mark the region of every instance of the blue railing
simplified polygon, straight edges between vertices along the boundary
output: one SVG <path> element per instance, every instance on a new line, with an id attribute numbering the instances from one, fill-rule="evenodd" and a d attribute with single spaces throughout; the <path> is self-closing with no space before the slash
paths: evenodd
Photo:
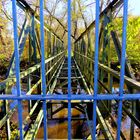
<path id="1" fill-rule="evenodd" d="M 21 105 L 22 100 L 43 100 L 43 109 L 44 115 L 43 113 L 44 119 L 43 118 L 44 130 L 44 138 L 45 140 L 48 138 L 47 131 L 47 105 L 46 101 L 49 100 L 67 100 L 68 102 L 68 139 L 70 140 L 71 138 L 71 101 L 74 100 L 81 100 L 79 101 L 88 100 L 93 101 L 93 129 L 92 134 L 91 134 L 93 139 L 96 139 L 96 113 L 97 101 L 102 100 L 118 100 L 119 102 L 118 114 L 117 139 L 118 140 L 120 139 L 121 126 L 122 114 L 122 101 L 125 100 L 133 100 L 140 99 L 140 94 L 133 94 L 129 93 L 124 95 L 123 93 L 125 69 L 125 65 L 126 43 L 126 36 L 127 30 L 126 32 L 127 24 L 128 2 L 128 0 L 124 0 L 123 3 L 123 27 L 122 46 L 121 63 L 120 82 L 119 95 L 115 95 L 105 94 L 107 95 L 98 94 L 98 69 L 99 67 L 98 62 L 99 34 L 100 12 L 100 1 L 96 0 L 96 7 L 95 34 L 95 45 L 94 66 L 94 94 L 92 95 L 72 95 L 71 92 L 71 0 L 68 0 L 67 5 L 68 3 L 68 49 L 67 47 L 68 53 L 68 95 L 48 95 L 46 94 L 47 90 L 46 75 L 45 64 L 45 59 L 44 38 L 44 11 L 43 13 L 44 5 L 44 0 L 40 0 L 40 24 L 41 46 L 41 67 L 42 91 L 42 95 L 21 95 L 20 74 L 20 68 L 19 63 L 20 63 L 18 47 L 19 46 L 18 41 L 17 20 L 17 15 L 16 0 L 12 0 L 13 25 L 14 31 L 14 41 L 16 69 L 16 79 L 17 95 L 0 95 L 0 99 L 3 100 L 18 100 L 18 114 L 19 124 L 20 138 L 21 140 L 23 139 L 22 116 L 22 103 Z"/>
<path id="2" fill-rule="evenodd" d="M 12 5 L 13 21 L 14 37 L 14 44 L 15 60 L 16 76 L 16 82 L 17 92 L 17 96 L 19 97 L 21 96 L 21 92 L 20 79 L 20 66 L 19 51 L 18 37 L 17 18 L 17 11 L 16 4 L 16 0 L 14 0 L 12 1 Z M 19 123 L 20 135 L 20 139 L 23 139 L 22 126 L 22 107 L 21 100 L 18 100 L 18 115 Z"/>

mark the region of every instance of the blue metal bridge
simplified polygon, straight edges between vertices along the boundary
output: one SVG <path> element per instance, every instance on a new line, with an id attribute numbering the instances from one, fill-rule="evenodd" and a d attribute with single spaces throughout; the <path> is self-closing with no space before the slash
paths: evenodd
<path id="1" fill-rule="evenodd" d="M 138 110 L 140 95 L 140 83 L 136 81 L 131 65 L 127 59 L 126 52 L 127 19 L 128 15 L 128 0 L 113 0 L 100 14 L 100 1 L 96 0 L 96 18 L 79 37 L 72 42 L 71 29 L 71 0 L 67 0 L 68 16 L 68 43 L 66 47 L 64 42 L 49 26 L 45 24 L 43 11 L 44 7 L 44 1 L 40 0 L 40 15 L 36 15 L 35 11 L 31 8 L 25 0 L 12 0 L 13 23 L 14 31 L 14 52 L 10 62 L 9 68 L 7 72 L 7 77 L 4 81 L 0 82 L 0 100 L 4 101 L 1 107 L 0 126 L 1 130 L 5 125 L 7 134 L 6 139 L 11 139 L 11 135 L 15 135 L 13 139 L 35 139 L 40 128 L 42 125 L 44 131 L 43 136 L 44 140 L 49 139 L 48 125 L 50 120 L 67 121 L 67 139 L 73 139 L 72 132 L 73 127 L 71 122 L 79 120 L 87 122 L 89 133 L 85 137 L 81 137 L 81 139 L 98 139 L 97 134 L 98 123 L 100 125 L 104 138 L 111 140 L 115 139 L 119 140 L 121 139 L 125 140 L 126 138 L 121 129 L 122 115 L 124 111 L 131 121 L 130 131 L 129 132 L 131 140 L 134 140 L 134 130 L 136 126 L 140 129 L 140 121 L 136 114 L 139 110 Z M 107 26 L 111 21 L 111 14 L 118 8 L 123 5 L 123 27 L 122 42 L 115 31 L 111 31 L 109 36 Z M 111 61 L 109 52 L 105 51 L 105 47 L 110 51 L 110 40 L 112 40 L 121 66 L 120 72 L 111 68 Z M 29 35 L 30 44 L 28 49 L 29 51 L 29 66 L 26 70 L 20 71 L 20 58 L 25 48 L 25 43 Z M 20 34 L 18 36 L 17 23 L 17 6 L 23 10 L 26 14 L 26 17 Z M 18 133 L 14 134 L 11 129 L 10 123 L 12 116 L 17 110 L 19 124 L 17 129 Z M 111 113 L 111 103 L 113 102 L 118 103 L 117 120 L 114 120 Z M 109 127 L 105 116 L 110 117 L 116 130 L 116 136 L 114 137 Z M 114 79 L 119 81 L 119 90 L 118 94 L 114 94 L 112 90 Z M 23 101 L 28 101 L 28 115 L 23 118 Z M 53 117 L 58 113 L 64 109 L 66 109 L 67 114 L 66 117 L 60 118 Z M 127 100 L 131 100 L 131 110 L 127 109 L 122 103 Z M 81 115 L 75 116 L 72 115 L 72 109 L 79 111 Z M 26 86 L 26 92 L 22 92 L 21 86 L 22 88 L 23 82 Z M 99 54 L 102 53 L 102 63 L 99 62 Z M 95 42 L 93 45 L 90 38 L 94 38 Z M 124 85 L 128 92 L 129 93 L 124 93 Z M 104 80 L 106 77 L 108 84 L 104 84 Z M 13 94 L 9 91 L 14 87 Z M 95 46 L 93 50 L 92 46 Z"/>

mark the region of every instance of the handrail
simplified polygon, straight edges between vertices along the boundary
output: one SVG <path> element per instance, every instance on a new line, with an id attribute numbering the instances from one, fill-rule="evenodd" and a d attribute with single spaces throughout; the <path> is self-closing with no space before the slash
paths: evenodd
<path id="1" fill-rule="evenodd" d="M 140 90 L 140 82 L 137 81 L 133 79 L 128 77 L 129 76 L 124 76 L 125 83 L 126 83 L 131 87 L 136 88 L 134 89 Z M 115 77 L 119 79 L 120 79 L 120 75 L 119 72 L 116 71 L 112 69 L 107 66 L 103 65 L 105 64 L 98 63 L 99 67 L 100 68 L 109 73 Z M 90 58 L 75 51 L 75 53 L 81 56 L 94 63 L 94 62 L 95 61 Z"/>
<path id="2" fill-rule="evenodd" d="M 8 119 L 9 119 L 16 110 L 15 108 L 18 106 L 15 107 L 8 112 L 3 118 L 4 119 L 0 120 L 0 128 L 4 125 L 7 120 Z M 31 92 L 32 94 L 35 89 L 36 87 L 37 89 L 37 85 L 38 87 L 40 83 L 41 85 L 41 79 L 39 80 L 38 81 L 26 94 L 27 95 L 31 95 Z M 63 57 L 62 55 L 51 68 L 46 72 L 46 76 L 50 73 L 61 60 Z M 59 67 L 59 66 L 58 65 L 58 67 Z"/>
<path id="3" fill-rule="evenodd" d="M 15 75 L 13 75 L 8 78 L 1 82 L 0 83 L 0 91 L 4 89 L 7 83 L 7 86 L 9 86 L 13 84 L 15 81 L 16 83 L 16 79 Z M 35 65 L 20 73 L 20 78 L 24 78 L 25 77 L 31 73 L 32 73 L 41 67 L 40 64 L 41 63 L 39 63 Z M 59 56 L 63 54 L 64 54 L 65 51 L 62 52 L 56 55 L 45 60 L 45 64 L 46 64 L 54 59 Z"/>

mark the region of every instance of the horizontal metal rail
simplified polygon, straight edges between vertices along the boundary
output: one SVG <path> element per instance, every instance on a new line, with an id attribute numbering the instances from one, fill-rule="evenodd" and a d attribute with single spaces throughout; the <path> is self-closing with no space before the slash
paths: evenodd
<path id="1" fill-rule="evenodd" d="M 39 112 L 39 113 L 36 119 L 34 125 L 33 123 L 32 127 L 28 132 L 25 138 L 25 140 L 31 140 L 35 139 L 35 137 L 37 133 L 37 131 L 39 128 L 43 119 L 43 112 L 42 108 Z"/>
<path id="2" fill-rule="evenodd" d="M 59 62 L 61 62 L 61 59 L 65 56 L 61 56 L 56 62 L 52 67 L 51 65 L 51 68 L 46 72 L 46 76 L 52 71 Z M 29 95 L 34 91 L 35 87 L 36 89 L 38 85 L 41 84 L 41 79 L 27 92 L 28 93 L 25 95 Z"/>
<path id="3" fill-rule="evenodd" d="M 30 140 L 35 139 L 35 137 L 37 133 L 43 119 L 42 115 L 43 117 L 43 113 L 42 108 L 39 112 L 39 113 L 35 121 L 35 122 L 30 129 L 25 137 L 25 139 Z M 57 79 L 54 79 L 53 84 L 52 83 L 51 88 L 48 92 L 48 93 L 53 92 L 54 89 L 56 84 Z M 59 72 L 62 66 L 64 61 L 62 59 L 62 63 L 59 63 L 61 64 L 57 67 L 60 67 Z M 46 103 L 48 102 L 47 100 Z M 54 75 L 53 76 L 54 78 Z"/>
<path id="4" fill-rule="evenodd" d="M 14 36 L 15 56 L 12 58 L 16 60 L 16 76 L 12 75 L 2 82 L 0 84 L 0 100 L 18 100 L 18 117 L 19 123 L 20 139 L 23 139 L 23 133 L 24 135 L 25 139 L 34 139 L 44 118 L 43 125 L 44 123 L 44 139 L 47 139 L 47 118 L 46 103 L 52 101 L 61 102 L 65 101 L 68 105 L 68 122 L 68 139 L 71 140 L 71 119 L 72 121 L 71 108 L 76 104 L 78 99 L 79 110 L 83 111 L 82 105 L 80 103 L 88 102 L 93 103 L 93 128 L 91 132 L 92 138 L 96 140 L 96 120 L 98 119 L 99 122 L 104 131 L 104 134 L 107 139 L 114 139 L 98 107 L 97 101 L 111 100 L 115 100 L 119 103 L 118 112 L 117 135 L 117 139 L 120 139 L 121 128 L 122 114 L 123 104 L 123 100 L 132 100 L 140 99 L 140 83 L 132 79 L 125 75 L 125 58 L 126 48 L 127 20 L 128 0 L 112 0 L 108 6 L 100 13 L 100 1 L 96 0 L 96 12 L 95 20 L 89 26 L 78 38 L 75 42 L 76 43 L 80 42 L 82 38 L 90 32 L 95 26 L 95 61 L 91 60 L 93 59 L 81 54 L 78 52 L 74 52 L 75 54 L 84 59 L 92 65 L 92 71 L 94 71 L 94 87 L 94 91 L 89 88 L 84 77 L 80 71 L 80 77 L 72 77 L 71 64 L 71 0 L 68 0 L 68 63 L 68 77 L 58 77 L 60 73 L 63 63 L 64 51 L 50 58 L 45 61 L 45 54 L 44 30 L 50 32 L 50 36 L 53 35 L 55 36 L 54 43 L 56 38 L 59 40 L 59 45 L 61 42 L 63 43 L 62 39 L 58 36 L 55 33 L 49 26 L 44 24 L 44 6 L 44 0 L 40 1 L 40 18 L 25 0 L 13 0 L 12 3 L 14 32 Z M 100 19 L 101 21 L 104 15 L 112 12 L 118 8 L 124 2 L 123 17 L 123 32 L 122 39 L 121 62 L 121 71 L 120 73 L 102 64 L 98 63 L 99 33 Z M 40 41 L 41 51 L 41 63 L 38 64 L 20 73 L 20 62 L 19 57 L 22 52 L 18 48 L 19 44 L 18 39 L 17 23 L 16 8 L 16 1 L 18 6 L 30 16 L 35 17 L 36 24 L 40 24 L 40 36 L 38 33 L 38 45 Z M 108 93 L 104 94 L 98 94 L 98 82 L 105 88 L 105 87 L 102 83 L 98 81 L 98 66 L 102 70 L 108 74 L 108 78 L 110 76 L 115 77 L 120 80 L 120 87 L 119 94 L 111 94 L 108 90 Z M 30 88 L 30 81 L 28 90 L 27 95 L 22 95 L 21 92 L 20 79 L 24 78 L 39 69 L 41 72 L 41 78 L 34 86 Z M 55 88 L 57 83 L 57 79 L 68 79 L 68 95 L 57 95 L 53 94 Z M 83 84 L 86 91 L 84 95 L 74 95 L 71 93 L 72 87 L 71 88 L 72 79 L 82 80 L 84 84 Z M 24 121 L 23 125 L 22 112 L 22 105 L 21 101 L 24 100 L 29 101 L 33 100 L 37 100 L 37 101 Z M 26 131 L 23 132 L 23 128 L 28 122 L 40 102 L 42 103 L 43 107 L 38 111 L 39 113 L 31 124 L 30 128 Z M 17 95 L 2 95 L 3 91 L 9 87 L 7 86 L 13 86 L 16 81 L 17 87 Z M 136 91 L 138 91 L 138 94 L 129 92 L 129 94 L 123 94 L 124 83 L 129 86 Z M 0 123 L 0 127 L 4 125 L 4 121 L 8 122 L 11 115 L 15 108 L 9 111 L 4 117 Z M 41 83 L 42 87 L 42 91 L 38 91 L 37 95 L 31 95 L 33 92 Z M 46 86 L 46 77 L 50 72 L 50 74 L 47 78 L 51 75 L 51 79 L 50 79 Z M 47 63 L 49 67 L 49 69 L 46 73 L 45 69 Z M 49 82 L 51 87 L 51 88 L 46 91 Z M 50 52 L 52 56 L 52 44 Z M 77 70 L 81 71 L 80 70 L 77 64 Z M 48 38 L 52 43 L 52 38 Z M 30 42 L 35 42 L 35 38 Z M 55 68 L 58 70 L 52 72 Z M 59 46 L 58 41 L 56 44 Z M 132 122 L 133 124 L 133 120 L 131 117 Z M 50 61 L 50 65 L 48 64 Z M 53 62 L 53 66 L 51 65 Z M 85 68 L 83 68 L 85 72 Z M 132 133 L 134 132 L 132 129 Z"/>
<path id="5" fill-rule="evenodd" d="M 0 120 L 0 129 L 2 127 L 9 118 L 11 118 L 12 114 L 17 110 L 15 109 L 17 106 L 11 110 L 4 116 L 2 120 Z M 31 95 L 31 94 L 35 89 L 36 88 L 40 85 L 38 84 L 41 84 L 41 78 L 27 93 L 26 95 Z M 54 65 L 46 72 L 46 76 L 50 73 L 61 60 L 64 56 L 60 57 Z"/>
<path id="6" fill-rule="evenodd" d="M 1 92 L 4 88 L 5 89 L 6 86 L 14 85 L 12 84 L 16 82 L 16 77 L 12 75 L 10 77 L 5 80 L 1 82 L 0 83 L 0 90 Z M 41 67 L 39 62 L 38 64 L 37 64 L 34 66 L 33 66 L 26 70 L 20 73 L 20 78 L 23 78 L 32 73 Z M 65 51 L 62 52 L 56 55 L 45 60 L 45 64 L 46 64 L 56 58 L 60 56 L 60 55 L 64 55 Z"/>
<path id="7" fill-rule="evenodd" d="M 50 91 L 50 94 L 53 94 L 53 91 L 57 83 L 58 78 L 62 69 L 62 67 L 64 63 L 64 61 L 63 61 L 57 74 L 54 80 L 52 87 Z"/>
<path id="8" fill-rule="evenodd" d="M 90 100 L 88 101 L 95 100 L 114 100 L 112 99 L 117 100 L 135 100 L 140 99 L 140 92 L 135 94 L 132 93 L 126 94 L 125 93 L 123 97 L 119 97 L 119 95 L 113 94 L 112 95 L 108 94 L 102 94 L 102 92 L 99 96 L 98 94 L 97 97 L 93 97 L 93 95 L 86 95 L 86 98 L 85 95 L 71 95 L 71 97 L 68 97 L 68 95 L 48 95 L 45 97 L 42 96 L 44 95 L 22 95 L 19 97 L 15 95 L 0 95 L 0 100 L 56 100 L 60 101 L 65 100 L 81 100 L 81 102 L 85 100 Z M 50 94 L 52 93 L 47 93 Z M 86 92 L 85 94 L 87 94 Z"/>
<path id="9" fill-rule="evenodd" d="M 37 101 L 31 110 L 28 116 L 26 117 L 26 119 L 24 120 L 24 122 L 23 122 L 23 129 L 28 124 L 28 119 L 30 119 L 30 116 L 32 115 L 40 101 L 40 100 Z M 60 60 L 57 61 L 60 62 L 60 63 L 56 69 L 53 75 L 52 76 L 47 84 L 49 87 L 50 83 L 54 77 L 57 71 L 57 72 L 61 64 Z M 47 93 L 49 93 L 49 88 Z M 25 134 L 25 132 L 22 133 Z M 62 58 L 61 58 L 62 59 Z M 62 60 L 61 60 L 62 61 Z"/>
<path id="10" fill-rule="evenodd" d="M 103 128 L 105 137 L 110 140 L 113 140 L 113 137 L 110 131 L 107 126 L 106 122 L 105 122 L 101 113 L 98 107 L 96 105 L 97 118 L 102 128 Z M 86 90 L 87 90 L 89 95 L 93 95 L 92 94 L 89 88 L 88 87 L 86 82 L 84 78 L 82 78 L 85 88 L 86 86 Z M 78 70 L 80 73 L 81 77 L 83 77 L 82 73 L 81 73 L 79 68 L 76 62 L 76 60 L 74 60 Z M 92 130 L 91 133 L 92 138 L 93 138 L 92 134 Z M 90 131 L 91 129 L 89 125 Z M 88 117 L 87 120 L 88 122 Z"/>
<path id="11" fill-rule="evenodd" d="M 134 121 L 135 124 L 139 127 L 140 127 L 140 121 L 129 111 L 123 106 L 122 109 L 123 107 L 124 112 L 128 115 L 130 119 Z M 99 80 L 98 81 L 101 86 L 102 87 L 108 92 L 106 93 L 112 94 L 106 86 Z M 94 76 L 94 75 L 93 71 L 89 70 L 88 71 L 89 73 Z M 113 101 L 118 102 L 117 100 L 113 100 Z M 89 83 L 92 85 L 93 87 L 93 83 Z M 133 93 L 132 92 L 132 94 L 133 94 Z M 102 101 L 102 103 L 103 103 L 103 102 Z M 122 134 L 121 133 L 121 135 L 122 135 Z"/>
<path id="12" fill-rule="evenodd" d="M 34 104 L 34 106 L 31 108 L 29 115 L 26 117 L 26 119 L 23 121 L 23 128 L 26 127 L 27 125 L 30 126 L 28 125 L 28 121 L 33 114 L 38 105 L 40 103 L 40 100 L 37 100 L 37 102 Z M 53 66 L 56 65 L 56 63 L 60 62 L 60 63 L 56 69 L 53 75 L 47 84 L 48 84 L 49 87 L 51 81 L 58 70 L 61 64 L 61 61 L 63 61 L 61 60 L 62 58 L 59 59 Z M 25 135 L 28 135 L 26 134 L 26 131 L 23 131 L 23 135 L 25 136 Z M 34 86 L 29 90 L 28 93 L 30 92 L 30 95 L 32 90 L 32 89 Z M 46 77 L 49 72 L 46 73 Z M 16 108 L 14 108 L 14 112 L 16 110 Z M 34 136 L 37 133 L 35 132 Z M 49 71 L 50 71 L 51 68 L 53 67 L 50 68 Z M 6 119 L 4 123 L 6 122 Z M 14 136 L 17 137 L 17 135 Z M 37 129 L 35 129 L 37 131 Z M 48 93 L 49 93 L 49 90 Z M 38 116 L 39 117 L 40 115 Z M 9 117 L 10 118 L 11 116 Z M 29 135 L 28 138 L 29 138 Z M 15 113 L 13 112 L 13 113 Z M 40 80 L 39 81 L 40 81 Z M 37 83 L 38 83 L 38 82 Z M 29 94 L 28 94 L 29 95 Z M 2 121 L 3 122 L 3 121 Z M 40 125 L 40 124 L 39 125 Z M 38 128 L 38 127 L 37 127 Z M 28 131 L 27 131 L 28 132 Z"/>
<path id="13" fill-rule="evenodd" d="M 100 63 L 98 63 L 100 69 L 103 69 L 105 72 L 110 73 L 110 74 L 118 79 L 120 79 L 120 73 L 112 69 L 107 66 L 104 65 Z M 125 83 L 129 85 L 131 87 L 138 90 L 139 92 L 140 88 L 140 83 L 137 81 L 133 79 L 126 76 L 124 76 Z M 92 62 L 94 65 L 94 60 L 93 60 L 90 58 L 77 52 L 74 52 L 77 54 L 82 57 L 87 59 L 87 60 Z"/>

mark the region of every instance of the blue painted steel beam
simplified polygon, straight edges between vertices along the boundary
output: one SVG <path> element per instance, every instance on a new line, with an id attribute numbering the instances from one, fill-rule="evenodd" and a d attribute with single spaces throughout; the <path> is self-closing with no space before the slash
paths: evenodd
<path id="1" fill-rule="evenodd" d="M 12 11 L 13 21 L 14 37 L 14 46 L 15 56 L 15 60 L 16 76 L 16 81 L 17 93 L 17 97 L 20 97 L 21 95 L 20 80 L 20 64 L 19 51 L 18 47 L 19 47 L 18 41 L 18 37 L 17 24 L 17 11 L 16 4 L 16 0 L 12 0 Z M 18 116 L 19 122 L 20 138 L 21 140 L 23 139 L 22 126 L 22 105 L 20 100 L 18 100 Z"/>
<path id="2" fill-rule="evenodd" d="M 68 0 L 67 2 L 68 10 L 67 15 L 68 13 L 68 98 L 72 97 L 71 96 L 71 0 Z M 71 140 L 71 100 L 68 100 L 68 140 Z"/>
<path id="3" fill-rule="evenodd" d="M 115 94 L 111 95 L 99 95 L 98 92 L 98 60 L 99 28 L 99 10 L 100 12 L 99 4 L 100 0 L 96 0 L 96 11 L 95 32 L 95 53 L 94 74 L 94 95 L 71 95 L 71 0 L 68 0 L 68 53 L 68 95 L 46 95 L 46 91 L 47 87 L 46 85 L 45 66 L 45 59 L 44 38 L 44 12 L 43 14 L 44 6 L 44 0 L 40 0 L 40 20 L 41 48 L 41 67 L 42 85 L 42 89 L 43 95 L 21 95 L 20 82 L 20 69 L 19 62 L 20 64 L 19 53 L 19 47 L 18 38 L 17 25 L 16 4 L 16 0 L 12 0 L 13 19 L 14 33 L 14 43 L 15 51 L 16 73 L 16 81 L 17 89 L 18 93 L 17 96 L 9 95 L 0 95 L 0 99 L 5 100 L 18 100 L 18 113 L 20 132 L 20 139 L 23 139 L 22 128 L 22 108 L 21 101 L 24 100 L 43 100 L 44 121 L 44 139 L 46 140 L 47 138 L 47 115 L 46 104 L 46 100 L 67 100 L 68 102 L 68 139 L 70 140 L 71 138 L 71 100 L 80 100 L 80 102 L 86 100 L 93 101 L 94 99 L 93 106 L 93 129 L 92 136 L 93 134 L 93 139 L 96 139 L 96 112 L 97 100 L 113 100 L 115 99 L 119 101 L 118 118 L 117 139 L 118 140 L 120 139 L 121 122 L 122 116 L 122 100 L 133 100 L 140 99 L 140 93 L 138 94 L 123 94 L 124 80 L 126 79 L 124 78 L 125 72 L 125 64 L 126 42 L 126 36 L 127 18 L 128 0 L 124 0 L 124 10 L 123 27 L 122 46 L 121 63 L 120 84 L 120 94 L 118 95 Z"/>
<path id="4" fill-rule="evenodd" d="M 89 100 L 135 100 L 140 99 L 140 93 L 132 94 L 134 93 L 129 94 L 131 93 L 127 94 L 124 94 L 122 97 L 116 94 L 112 94 L 108 93 L 108 95 L 104 95 L 103 93 L 99 94 L 95 97 L 92 95 L 71 95 L 71 97 L 68 97 L 68 95 L 48 95 L 50 94 L 49 92 L 47 96 L 44 97 L 43 95 L 23 95 L 19 96 L 13 95 L 0 95 L 0 100 L 82 100 L 82 101 L 86 100 L 84 101 Z"/>
<path id="5" fill-rule="evenodd" d="M 41 40 L 40 38 L 41 42 L 41 71 L 42 83 L 42 87 L 43 97 L 46 97 L 46 87 L 47 89 L 46 84 L 46 79 L 45 72 L 46 74 L 45 69 L 45 51 L 44 44 L 45 46 L 44 41 L 44 11 L 43 13 L 44 9 L 44 0 L 40 0 L 40 30 Z M 46 102 L 44 99 L 43 104 L 43 108 L 44 116 L 43 120 L 44 128 L 44 140 L 48 139 L 47 138 L 47 111 L 46 106 L 47 108 L 46 103 Z"/>
<path id="6" fill-rule="evenodd" d="M 126 44 L 127 28 L 127 24 L 128 8 L 128 0 L 124 0 L 123 9 L 123 27 L 122 34 L 123 32 L 122 37 L 122 44 L 121 59 L 121 64 L 120 79 L 120 84 L 119 91 L 120 97 L 123 97 L 124 81 L 125 69 L 126 50 Z M 118 114 L 118 120 L 117 135 L 117 140 L 120 140 L 121 122 L 122 118 L 122 107 L 123 103 L 122 105 L 122 100 L 119 101 Z"/>
<path id="7" fill-rule="evenodd" d="M 92 95 L 96 98 L 97 97 L 98 89 L 98 49 L 99 45 L 98 47 L 99 41 L 99 18 L 100 10 L 99 6 L 100 2 L 99 0 L 96 0 L 96 10 L 95 25 L 95 53 L 94 60 L 95 58 L 94 69 L 94 95 Z M 98 100 L 94 99 L 93 108 L 93 132 L 92 136 L 93 134 L 93 139 L 96 140 L 96 117 L 97 119 L 96 113 L 96 109 L 97 101 Z"/>

